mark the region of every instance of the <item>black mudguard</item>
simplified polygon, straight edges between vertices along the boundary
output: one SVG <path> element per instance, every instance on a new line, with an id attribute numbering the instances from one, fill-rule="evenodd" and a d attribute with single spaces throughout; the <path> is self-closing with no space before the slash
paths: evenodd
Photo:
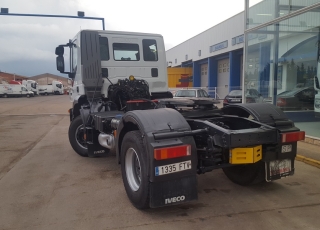
<path id="1" fill-rule="evenodd" d="M 263 152 L 262 161 L 266 162 L 267 166 L 267 177 L 269 180 L 280 179 L 280 176 L 274 178 L 270 176 L 270 172 L 269 167 L 270 162 L 276 160 L 291 159 L 291 166 L 292 170 L 289 175 L 294 175 L 294 162 L 297 152 L 297 142 L 282 143 L 280 139 L 280 133 L 294 132 L 301 131 L 294 124 L 286 115 L 282 110 L 275 106 L 271 104 L 265 103 L 250 103 L 248 104 L 241 104 L 229 105 L 226 107 L 222 108 L 223 113 L 227 115 L 235 115 L 248 118 L 251 115 L 253 119 L 257 121 L 268 125 L 274 127 L 278 130 L 279 134 L 279 140 L 277 144 L 271 145 L 263 145 Z M 292 145 L 292 152 L 282 153 L 282 145 Z"/>
<path id="2" fill-rule="evenodd" d="M 295 127 L 293 121 L 289 120 L 285 113 L 280 109 L 272 104 L 264 103 L 248 103 L 246 104 L 237 104 L 229 105 L 223 108 L 222 109 L 223 114 L 228 115 L 234 115 L 247 118 L 251 115 L 253 119 L 262 123 L 275 127 L 283 132 L 299 131 L 298 127 Z"/>
<path id="3" fill-rule="evenodd" d="M 154 134 L 163 132 L 186 131 L 190 131 L 191 129 L 189 125 L 181 114 L 175 110 L 166 108 L 160 108 L 162 109 L 148 110 L 142 110 L 130 111 L 123 116 L 118 127 L 117 132 L 116 144 L 117 158 L 120 159 L 121 137 L 127 130 L 126 127 L 132 127 L 132 124 L 139 129 L 143 137 L 143 140 L 147 154 L 146 156 L 148 164 L 148 171 L 150 183 L 150 207 L 159 207 L 167 205 L 181 203 L 197 199 L 197 181 L 196 177 L 197 157 L 197 152 L 194 140 L 191 136 L 175 138 L 171 138 L 160 140 L 155 140 Z M 181 145 L 190 144 L 192 151 L 191 156 L 162 160 L 154 160 L 154 149 L 158 148 Z M 191 160 L 192 168 L 188 170 L 178 172 L 159 176 L 156 176 L 155 169 L 158 166 L 166 165 L 186 161 Z"/>

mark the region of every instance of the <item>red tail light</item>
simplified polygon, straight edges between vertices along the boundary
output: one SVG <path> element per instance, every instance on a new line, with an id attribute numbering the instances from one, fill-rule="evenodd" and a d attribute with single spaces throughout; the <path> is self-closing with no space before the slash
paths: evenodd
<path id="1" fill-rule="evenodd" d="M 285 106 L 286 104 L 286 100 L 282 98 L 278 98 L 277 101 L 277 106 Z"/>
<path id="2" fill-rule="evenodd" d="M 305 132 L 303 131 L 298 131 L 300 132 L 295 132 L 285 133 L 281 134 L 281 139 L 282 143 L 290 142 L 294 142 L 302 140 L 306 139 L 305 138 Z"/>
<path id="3" fill-rule="evenodd" d="M 163 148 L 154 149 L 154 158 L 157 160 L 162 160 L 166 159 L 182 157 L 191 155 L 191 146 L 189 145 L 181 145 L 183 146 L 178 146 Z"/>

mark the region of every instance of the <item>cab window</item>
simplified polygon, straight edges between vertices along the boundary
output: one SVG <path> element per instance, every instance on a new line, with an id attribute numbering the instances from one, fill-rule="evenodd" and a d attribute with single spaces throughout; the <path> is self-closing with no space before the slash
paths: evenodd
<path id="1" fill-rule="evenodd" d="M 156 40 L 152 39 L 143 39 L 142 44 L 143 42 L 143 51 L 144 61 L 158 61 L 158 57 L 157 46 Z"/>
<path id="2" fill-rule="evenodd" d="M 100 57 L 102 61 L 108 61 L 110 58 L 109 53 L 108 38 L 106 37 L 99 37 L 100 51 Z"/>
<path id="3" fill-rule="evenodd" d="M 76 72 L 77 66 L 78 51 L 77 48 L 76 43 L 76 39 L 74 42 L 73 40 L 72 48 L 71 53 L 72 51 L 72 68 L 71 68 L 73 73 Z"/>
<path id="4" fill-rule="evenodd" d="M 113 48 L 114 60 L 117 61 L 139 61 L 140 59 L 139 46 L 138 44 L 128 43 L 113 43 Z"/>

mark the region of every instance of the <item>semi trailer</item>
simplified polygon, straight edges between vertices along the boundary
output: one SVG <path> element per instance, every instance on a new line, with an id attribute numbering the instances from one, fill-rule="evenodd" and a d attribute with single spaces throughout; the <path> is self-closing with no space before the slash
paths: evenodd
<path id="1" fill-rule="evenodd" d="M 211 98 L 174 98 L 168 90 L 168 81 L 163 36 L 156 34 L 90 30 L 82 30 L 66 44 L 60 45 L 55 49 L 57 70 L 68 75 L 71 84 L 69 93 L 72 104 L 70 111 L 69 142 L 76 153 L 83 157 L 101 157 L 115 154 L 116 163 L 120 163 L 124 188 L 131 203 L 138 209 L 153 208 L 188 202 L 197 199 L 197 174 L 202 174 L 221 168 L 229 180 L 241 185 L 274 181 L 295 174 L 295 158 L 297 151 L 297 141 L 304 140 L 305 132 L 299 130 L 280 109 L 271 104 L 252 103 L 248 104 L 233 104 L 220 109 L 215 105 L 219 102 Z M 63 54 L 66 48 L 70 54 L 70 70 L 66 71 Z"/>

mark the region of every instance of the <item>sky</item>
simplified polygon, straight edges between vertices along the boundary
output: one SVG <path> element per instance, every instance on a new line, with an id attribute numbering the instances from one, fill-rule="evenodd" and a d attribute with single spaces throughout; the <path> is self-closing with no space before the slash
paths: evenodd
<path id="1" fill-rule="evenodd" d="M 166 51 L 171 48 L 244 10 L 244 0 L 199 0 L 195 1 L 187 0 L 124 0 L 118 1 L 100 0 L 0 0 L 0 8 L 9 8 L 9 13 L 33 14 L 69 15 L 76 16 L 78 11 L 84 11 L 86 17 L 100 17 L 105 19 L 105 29 L 110 30 L 155 33 L 162 34 L 164 38 Z M 44 73 L 61 75 L 56 69 L 55 56 L 54 52 L 56 46 L 67 43 L 78 32 L 82 29 L 102 29 L 102 21 L 58 18 L 7 16 L 0 15 L 0 71 L 27 76 L 32 76 Z"/>

